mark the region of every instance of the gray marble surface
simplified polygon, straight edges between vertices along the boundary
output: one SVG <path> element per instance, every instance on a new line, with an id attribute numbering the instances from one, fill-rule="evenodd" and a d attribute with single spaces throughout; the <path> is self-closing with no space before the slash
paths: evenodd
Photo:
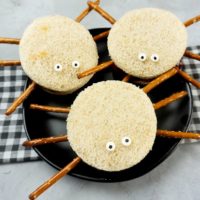
<path id="1" fill-rule="evenodd" d="M 114 183 L 110 184 L 89 182 L 68 176 L 62 179 L 38 199 L 44 200 L 83 199 L 91 200 L 116 199 L 114 200 L 122 199 L 169 200 L 174 200 L 178 199 L 187 200 L 200 200 L 200 143 L 194 144 L 189 144 L 179 145 L 174 153 L 163 163 L 155 169 L 143 177 L 133 180 L 121 183 Z M 61 0 L 0 0 L 0 36 L 15 37 L 21 37 L 24 29 L 34 18 L 41 16 L 55 14 L 62 14 L 74 18 L 85 8 L 86 0 L 75 0 L 71 1 Z M 57 171 L 42 161 L 28 163 L 10 164 L 0 165 L 0 200 L 27 199 L 29 193 L 46 180 Z M 176 0 L 172 1 L 146 0 L 102 0 L 101 6 L 108 11 L 111 15 L 117 19 L 130 9 L 145 7 L 157 7 L 170 10 L 174 13 L 183 21 L 200 13 L 200 4 L 199 0 Z M 106 27 L 111 26 L 97 14 L 93 12 L 82 22 L 87 28 L 102 27 Z M 17 46 L 0 45 L 0 59 L 10 58 L 18 58 L 18 50 Z M 189 37 L 188 46 L 200 44 L 200 23 L 188 29 Z"/>
<path id="2" fill-rule="evenodd" d="M 184 200 L 200 200 L 200 172 L 199 168 L 200 164 L 200 147 L 198 142 L 194 144 L 189 144 L 179 145 L 175 152 L 166 160 L 154 170 L 140 178 L 120 183 L 101 183 L 91 182 L 68 176 L 64 177 L 38 199 L 45 200 L 62 200 L 66 199 L 85 200 L 120 200 L 124 199 L 129 200 L 175 200 L 179 199 Z M 28 195 L 42 183 L 52 176 L 57 171 L 43 161 L 36 161 L 38 162 L 0 165 L 0 200 L 27 199 Z"/>

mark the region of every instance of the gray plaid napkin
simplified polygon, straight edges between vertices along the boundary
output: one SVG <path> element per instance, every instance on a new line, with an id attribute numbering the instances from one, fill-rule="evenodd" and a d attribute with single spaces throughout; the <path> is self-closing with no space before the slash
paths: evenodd
<path id="1" fill-rule="evenodd" d="M 5 109 L 12 103 L 14 99 L 20 95 L 23 90 L 24 84 L 25 84 L 26 76 L 20 66 L 18 67 L 1 67 L 0 70 L 0 163 L 4 163 L 24 161 L 38 160 L 39 158 L 33 149 L 23 147 L 22 144 L 26 139 L 25 131 L 23 126 L 22 111 L 21 105 L 12 115 L 8 117 L 4 115 Z M 196 132 L 200 132 L 200 90 L 192 86 L 192 92 L 194 101 L 193 114 L 191 124 L 189 130 Z M 185 71 L 189 74 L 196 79 L 200 81 L 200 62 L 188 58 L 184 58 L 183 60 Z M 200 46 L 187 48 L 195 53 L 200 54 Z M 197 140 L 182 140 L 182 143 L 189 142 L 193 142 Z"/>
<path id="2" fill-rule="evenodd" d="M 26 78 L 26 76 L 20 66 L 16 67 L 1 67 L 0 70 L 0 163 L 4 163 L 35 160 L 39 159 L 38 155 L 37 155 L 33 149 L 23 147 L 22 144 L 26 139 L 25 131 L 23 126 L 22 111 L 22 105 L 9 117 L 4 115 L 6 109 L 14 100 L 16 98 L 20 95 L 23 90 Z"/>
<path id="3" fill-rule="evenodd" d="M 194 132 L 200 132 L 200 89 L 198 89 L 195 87 L 191 85 L 193 100 L 193 112 L 191 122 L 189 127 L 189 131 Z M 194 78 L 199 81 L 200 81 L 200 61 L 195 60 L 184 57 L 183 60 L 184 67 L 183 70 L 189 74 Z M 193 53 L 200 54 L 200 46 L 196 46 L 194 47 L 188 47 L 188 50 L 192 51 Z M 182 143 L 196 142 L 198 140 L 188 139 L 184 139 L 186 140 L 182 140 Z"/>

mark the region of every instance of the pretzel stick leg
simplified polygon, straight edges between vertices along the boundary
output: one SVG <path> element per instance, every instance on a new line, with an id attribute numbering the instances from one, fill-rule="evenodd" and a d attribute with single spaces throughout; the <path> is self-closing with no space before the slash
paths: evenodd
<path id="1" fill-rule="evenodd" d="M 32 200 L 36 199 L 36 198 L 44 192 L 51 186 L 55 183 L 60 179 L 70 172 L 72 169 L 76 167 L 81 160 L 81 158 L 77 157 L 74 160 L 67 165 L 61 170 L 53 176 L 47 181 L 39 187 L 33 192 L 29 195 L 29 199 Z"/>
<path id="2" fill-rule="evenodd" d="M 55 107 L 53 106 L 46 106 L 35 104 L 30 104 L 30 109 L 39 110 L 51 112 L 65 113 L 69 113 L 70 112 L 70 108 Z"/>
<path id="3" fill-rule="evenodd" d="M 112 24 L 114 24 L 116 21 L 114 18 L 105 11 L 99 6 L 93 2 L 89 1 L 88 0 L 88 5 L 94 9 L 96 11 L 109 22 Z"/>
<path id="4" fill-rule="evenodd" d="M 172 68 L 172 69 L 165 73 L 161 75 L 152 81 L 144 87 L 143 86 L 143 91 L 146 93 L 150 92 L 151 90 L 159 85 L 166 80 L 173 76 L 177 73 L 177 69 L 176 68 Z"/>
<path id="5" fill-rule="evenodd" d="M 109 35 L 109 31 L 111 30 L 106 30 L 108 31 L 105 31 L 97 35 L 96 35 L 93 37 L 94 41 L 97 41 L 108 36 Z"/>
<path id="6" fill-rule="evenodd" d="M 83 18 L 87 16 L 90 12 L 92 9 L 92 7 L 88 6 L 89 7 L 82 11 L 82 13 L 77 17 L 76 17 L 75 21 L 80 22 L 82 19 L 83 21 Z M 99 5 L 100 1 L 101 0 L 96 0 L 94 3 L 97 5 Z"/>
<path id="7" fill-rule="evenodd" d="M 106 61 L 108 62 L 101 63 L 101 64 L 90 69 L 85 71 L 78 74 L 78 77 L 79 79 L 95 73 L 104 69 L 107 68 L 113 64 L 113 61 Z"/>
<path id="8" fill-rule="evenodd" d="M 184 23 L 185 26 L 187 27 L 199 21 L 200 21 L 200 15 L 196 16 L 190 19 L 185 22 Z"/>
<path id="9" fill-rule="evenodd" d="M 20 43 L 20 39 L 14 38 L 4 38 L 0 37 L 0 43 L 9 44 L 17 44 L 18 45 Z"/>
<path id="10" fill-rule="evenodd" d="M 7 66 L 14 66 L 21 65 L 21 62 L 18 60 L 0 60 L 0 67 Z M 4 38 L 0 37 L 0 43 L 9 44 L 17 44 L 17 46 L 20 42 L 20 40 L 15 38 Z"/>
<path id="11" fill-rule="evenodd" d="M 198 82 L 198 81 L 194 79 L 185 72 L 177 68 L 178 74 L 180 74 L 184 79 L 192 84 L 198 88 L 200 88 L 200 82 Z"/>
<path id="12" fill-rule="evenodd" d="M 128 82 L 130 80 L 131 76 L 128 74 L 121 80 L 124 82 Z"/>
<path id="13" fill-rule="evenodd" d="M 93 9 L 92 7 L 88 5 L 88 6 L 89 7 L 84 10 L 83 11 L 78 17 L 76 17 L 75 21 L 79 22 L 90 13 Z M 103 38 L 108 36 L 109 32 L 109 30 L 104 32 L 103 32 L 93 37 L 95 41 L 97 41 Z M 97 0 L 93 3 L 97 5 L 101 4 L 100 3 L 100 0 Z"/>
<path id="14" fill-rule="evenodd" d="M 19 105 L 28 97 L 35 88 L 36 87 L 36 83 L 34 82 L 32 82 L 24 92 L 12 103 L 5 113 L 7 115 L 9 115 L 14 112 Z"/>
<path id="15" fill-rule="evenodd" d="M 189 51 L 186 50 L 184 54 L 185 57 L 191 58 L 197 60 L 199 60 L 200 62 L 200 55 L 192 53 L 193 52 Z"/>
<path id="16" fill-rule="evenodd" d="M 186 132 L 175 131 L 161 130 L 158 129 L 157 132 L 157 136 L 167 137 L 174 138 L 180 138 L 195 139 L 200 139 L 200 133 Z"/>
<path id="17" fill-rule="evenodd" d="M 0 67 L 7 66 L 14 66 L 21 65 L 21 62 L 18 60 L 0 60 Z"/>
<path id="18" fill-rule="evenodd" d="M 156 110 L 161 108 L 181 98 L 187 95 L 187 92 L 185 91 L 180 91 L 182 92 L 178 92 L 158 102 L 154 104 L 153 105 L 154 109 Z"/>
<path id="19" fill-rule="evenodd" d="M 64 136 L 57 136 L 45 138 L 40 138 L 32 140 L 29 140 L 25 141 L 22 145 L 27 147 L 31 147 L 45 144 L 49 144 L 61 142 L 68 141 L 68 139 L 67 135 L 62 135 Z"/>

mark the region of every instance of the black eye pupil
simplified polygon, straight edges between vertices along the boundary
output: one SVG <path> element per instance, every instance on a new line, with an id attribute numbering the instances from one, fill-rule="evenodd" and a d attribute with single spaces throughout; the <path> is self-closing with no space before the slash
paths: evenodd
<path id="1" fill-rule="evenodd" d="M 154 57 L 154 60 L 157 60 L 157 57 Z"/>
<path id="2" fill-rule="evenodd" d="M 61 68 L 59 67 L 61 66 L 57 65 L 57 69 Z"/>
<path id="3" fill-rule="evenodd" d="M 128 143 L 129 141 L 129 139 L 125 139 L 125 142 Z"/>
<path id="4" fill-rule="evenodd" d="M 112 149 L 112 145 L 109 145 L 109 149 Z"/>
<path id="5" fill-rule="evenodd" d="M 144 56 L 141 56 L 141 59 L 144 59 Z"/>

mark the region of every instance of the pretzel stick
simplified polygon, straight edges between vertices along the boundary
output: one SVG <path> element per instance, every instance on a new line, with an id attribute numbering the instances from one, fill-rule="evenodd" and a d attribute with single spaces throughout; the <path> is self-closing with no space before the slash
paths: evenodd
<path id="1" fill-rule="evenodd" d="M 75 21 L 78 22 L 79 22 L 85 17 L 89 14 L 92 9 L 89 5 L 88 8 L 87 8 L 84 10 L 82 12 L 78 17 L 76 17 Z M 96 0 L 94 3 L 98 5 L 99 5 L 100 1 L 101 0 Z"/>
<path id="2" fill-rule="evenodd" d="M 31 147 L 39 145 L 48 144 L 56 143 L 61 142 L 68 141 L 68 139 L 67 135 L 62 135 L 64 136 L 57 136 L 45 138 L 41 138 L 30 140 L 25 141 L 22 145 L 27 147 Z"/>
<path id="3" fill-rule="evenodd" d="M 65 113 L 69 113 L 70 112 L 70 108 L 55 107 L 53 106 L 46 106 L 35 104 L 30 104 L 30 109 L 39 110 L 51 112 Z"/>
<path id="4" fill-rule="evenodd" d="M 196 139 L 200 139 L 200 135 L 199 133 L 187 132 L 176 131 L 160 130 L 158 128 L 157 132 L 157 136 L 168 137 L 177 138 L 181 138 Z"/>
<path id="5" fill-rule="evenodd" d="M 105 31 L 99 34 L 94 36 L 93 38 L 96 42 L 97 41 L 108 36 L 109 35 L 109 31 L 111 30 L 106 30 L 108 31 Z"/>
<path id="6" fill-rule="evenodd" d="M 0 67 L 7 66 L 14 66 L 21 65 L 21 62 L 18 60 L 0 60 Z"/>
<path id="7" fill-rule="evenodd" d="M 186 50 L 184 54 L 185 57 L 192 58 L 200 61 L 200 55 L 192 53 L 193 52 L 189 51 Z"/>
<path id="8" fill-rule="evenodd" d="M 200 82 L 198 82 L 198 81 L 194 79 L 185 72 L 181 70 L 178 68 L 177 67 L 177 71 L 186 81 L 190 82 L 190 83 L 198 88 L 200 88 Z"/>
<path id="9" fill-rule="evenodd" d="M 199 21 L 200 21 L 200 15 L 196 16 L 190 19 L 185 22 L 184 23 L 185 26 L 187 27 Z"/>
<path id="10" fill-rule="evenodd" d="M 128 74 L 121 80 L 124 82 L 128 82 L 130 80 L 131 76 Z"/>
<path id="11" fill-rule="evenodd" d="M 24 92 L 12 103 L 5 113 L 7 115 L 9 115 L 14 112 L 19 105 L 28 97 L 35 88 L 36 87 L 36 83 L 34 82 L 32 82 Z"/>
<path id="12" fill-rule="evenodd" d="M 79 79 L 95 73 L 109 67 L 109 66 L 113 64 L 113 61 L 108 61 L 103 63 L 102 63 L 90 69 L 80 73 L 77 75 Z"/>
<path id="13" fill-rule="evenodd" d="M 99 6 L 93 2 L 89 1 L 86 3 L 96 11 L 103 17 L 112 24 L 114 24 L 116 21 L 114 18 L 105 11 Z"/>
<path id="14" fill-rule="evenodd" d="M 0 37 L 0 43 L 11 44 L 17 44 L 18 45 L 20 43 L 20 39 L 12 38 L 4 38 Z"/>
<path id="15" fill-rule="evenodd" d="M 143 91 L 146 93 L 150 92 L 151 90 L 166 80 L 173 76 L 177 73 L 177 69 L 176 68 L 172 68 L 172 69 L 165 73 L 161 75 L 152 81 L 147 85 L 144 87 L 143 86 Z"/>
<path id="16" fill-rule="evenodd" d="M 0 67 L 5 66 L 12 66 L 21 65 L 21 62 L 18 60 L 0 60 Z M 11 44 L 19 44 L 20 40 L 15 38 L 1 38 L 0 36 L 0 43 Z"/>
<path id="17" fill-rule="evenodd" d="M 153 106 L 155 110 L 160 109 L 160 108 L 165 106 L 171 103 L 172 102 L 177 100 L 187 95 L 187 92 L 185 91 L 180 91 L 182 92 L 178 92 L 158 102 L 154 104 L 153 105 Z"/>
<path id="18" fill-rule="evenodd" d="M 49 188 L 51 186 L 64 176 L 68 173 L 74 168 L 76 167 L 81 160 L 81 158 L 77 157 L 73 160 L 73 161 L 68 164 L 61 170 L 53 176 L 47 181 L 44 183 L 33 192 L 29 195 L 29 199 L 32 200 L 36 199 L 36 198 Z"/>

